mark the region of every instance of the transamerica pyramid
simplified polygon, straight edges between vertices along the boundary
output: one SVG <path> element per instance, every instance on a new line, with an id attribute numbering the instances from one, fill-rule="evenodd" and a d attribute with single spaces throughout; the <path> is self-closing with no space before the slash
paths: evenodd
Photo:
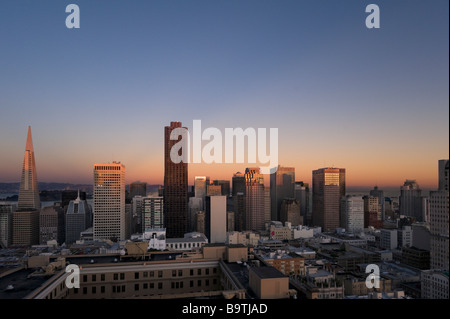
<path id="1" fill-rule="evenodd" d="M 29 210 L 31 209 L 40 210 L 40 202 L 38 186 L 35 159 L 31 132 L 31 128 L 29 125 L 24 157 L 21 180 L 18 201 L 18 210 Z"/>

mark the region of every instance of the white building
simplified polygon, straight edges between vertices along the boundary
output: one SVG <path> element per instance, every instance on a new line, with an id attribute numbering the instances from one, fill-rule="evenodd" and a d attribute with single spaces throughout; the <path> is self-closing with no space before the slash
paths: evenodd
<path id="1" fill-rule="evenodd" d="M 411 226 L 403 226 L 403 228 L 398 230 L 397 229 L 398 243 L 398 247 L 409 247 L 413 246 L 412 241 L 413 243 L 413 231 Z"/>
<path id="2" fill-rule="evenodd" d="M 439 270 L 423 270 L 421 273 L 421 295 L 422 299 L 449 299 L 449 273 L 447 270 L 446 272 Z"/>
<path id="3" fill-rule="evenodd" d="M 125 240 L 130 234 L 126 234 L 125 197 L 125 166 L 119 162 L 112 162 L 114 163 L 94 164 L 94 185 L 93 208 L 93 222 L 94 240 L 107 240 L 113 238 L 120 240 Z"/>
<path id="4" fill-rule="evenodd" d="M 398 244 L 397 230 L 395 229 L 381 229 L 380 236 L 380 246 L 382 249 L 386 249 L 390 250 L 395 249 L 397 248 Z"/>
<path id="5" fill-rule="evenodd" d="M 352 196 L 348 195 L 341 199 L 341 227 L 345 228 L 349 232 L 356 234 L 358 234 L 364 231 L 364 201 L 362 197 L 356 196 Z"/>
<path id="6" fill-rule="evenodd" d="M 184 238 L 170 238 L 166 239 L 166 248 L 170 250 L 177 251 L 190 251 L 194 250 L 199 249 L 205 245 L 208 244 L 208 240 L 204 234 L 196 232 L 184 234 Z"/>
<path id="7" fill-rule="evenodd" d="M 164 228 L 164 222 L 163 205 L 164 201 L 162 196 L 149 196 L 143 198 L 142 203 L 142 231 L 146 231 L 147 229 L 158 228 Z"/>

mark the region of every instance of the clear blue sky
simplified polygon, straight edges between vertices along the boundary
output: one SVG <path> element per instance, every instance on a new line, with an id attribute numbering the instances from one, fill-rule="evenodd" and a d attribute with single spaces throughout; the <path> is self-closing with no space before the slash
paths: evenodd
<path id="1" fill-rule="evenodd" d="M 349 184 L 386 184 L 399 185 L 407 178 L 414 178 L 430 187 L 436 183 L 438 159 L 448 158 L 449 102 L 449 4 L 447 0 L 419 1 L 379 1 L 343 0 L 339 1 L 251 0 L 149 0 L 143 1 L 53 0 L 39 1 L 7 0 L 0 3 L 0 182 L 19 181 L 28 124 L 32 127 L 39 181 L 92 182 L 92 163 L 119 160 L 127 166 L 127 183 L 137 179 L 161 184 L 163 171 L 163 127 L 176 119 L 189 127 L 194 119 L 201 119 L 205 127 L 279 127 L 280 164 L 295 167 L 298 179 L 311 179 L 311 170 L 330 165 L 347 168 Z M 189 175 L 209 175 L 213 178 L 230 178 L 235 166 L 192 166 Z M 381 11 L 381 29 L 370 30 L 365 27 L 365 6 L 370 3 L 378 4 Z M 79 4 L 81 12 L 81 29 L 67 29 L 65 7 L 71 3 Z"/>

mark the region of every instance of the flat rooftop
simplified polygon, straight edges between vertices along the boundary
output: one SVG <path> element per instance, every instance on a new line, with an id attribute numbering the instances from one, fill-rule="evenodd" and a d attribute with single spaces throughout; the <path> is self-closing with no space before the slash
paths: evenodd
<path id="1" fill-rule="evenodd" d="M 273 267 L 268 267 L 262 266 L 260 267 L 251 267 L 248 271 L 253 271 L 258 277 L 262 279 L 277 278 L 281 278 L 288 277 L 281 273 L 280 271 Z"/>
<path id="2" fill-rule="evenodd" d="M 52 275 L 44 276 L 29 276 L 37 269 L 22 269 L 0 278 L 0 299 L 22 299 L 39 287 L 43 285 Z M 15 288 L 11 290 L 6 290 L 9 285 L 11 285 Z"/>

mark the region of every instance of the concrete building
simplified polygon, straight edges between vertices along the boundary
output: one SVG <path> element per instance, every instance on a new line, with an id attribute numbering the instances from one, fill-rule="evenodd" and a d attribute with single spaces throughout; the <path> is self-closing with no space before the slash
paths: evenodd
<path id="1" fill-rule="evenodd" d="M 65 243 L 65 235 L 66 231 L 65 226 L 65 216 L 63 207 L 61 207 L 60 203 L 56 203 L 52 206 L 48 206 L 41 209 L 39 225 L 40 229 L 40 244 L 46 244 L 47 241 L 56 240 L 60 244 Z"/>
<path id="2" fill-rule="evenodd" d="M 255 246 L 257 245 L 259 240 L 260 240 L 260 236 L 258 233 L 250 231 L 239 232 L 237 231 L 232 231 L 234 232 L 229 232 L 227 233 L 227 237 L 226 244 L 232 245 L 241 244 L 239 245 L 250 246 Z"/>
<path id="3" fill-rule="evenodd" d="M 398 239 L 397 230 L 395 229 L 381 229 L 380 236 L 380 248 L 389 250 L 396 249 L 398 246 Z"/>
<path id="4" fill-rule="evenodd" d="M 416 247 L 416 248 L 430 251 L 430 240 L 431 236 L 430 231 L 430 227 L 429 223 L 413 223 L 411 226 L 413 234 L 413 239 L 412 246 Z"/>
<path id="5" fill-rule="evenodd" d="M 188 231 L 195 231 L 196 229 L 196 214 L 204 209 L 204 198 L 190 197 L 188 206 L 189 208 Z"/>
<path id="6" fill-rule="evenodd" d="M 249 284 L 250 288 L 256 295 L 260 299 L 282 299 L 289 298 L 290 295 L 289 290 L 289 278 L 283 274 L 278 270 L 272 267 L 251 267 L 249 270 Z"/>
<path id="7" fill-rule="evenodd" d="M 93 228 L 95 240 L 103 240 L 114 239 L 123 240 L 130 237 L 126 232 L 125 190 L 125 166 L 119 162 L 103 163 L 94 164 L 94 183 L 93 206 Z"/>
<path id="8" fill-rule="evenodd" d="M 204 202 L 204 199 L 207 194 L 207 187 L 210 183 L 210 177 L 208 176 L 195 176 L 194 179 L 194 186 L 195 198 L 199 198 L 203 200 L 201 201 Z M 200 208 L 203 209 L 203 206 Z"/>
<path id="9" fill-rule="evenodd" d="M 268 253 L 259 254 L 257 257 L 268 266 L 274 267 L 282 273 L 287 276 L 294 276 L 292 275 L 300 276 L 304 276 L 306 272 L 305 263 L 305 258 L 297 254 L 293 253 L 289 253 L 281 250 Z"/>
<path id="10" fill-rule="evenodd" d="M 142 205 L 142 226 L 144 232 L 148 229 L 159 228 L 164 228 L 164 201 L 163 197 L 159 196 L 150 196 L 143 198 Z"/>
<path id="11" fill-rule="evenodd" d="M 347 232 L 358 234 L 364 231 L 364 201 L 362 197 L 348 195 L 341 199 L 341 210 L 340 208 L 341 216 L 340 220 L 341 224 L 341 227 L 345 228 Z"/>
<path id="12" fill-rule="evenodd" d="M 444 191 L 448 192 L 450 191 L 449 186 L 449 165 L 450 167 L 449 159 L 443 159 L 438 161 L 438 177 L 439 181 L 438 188 L 439 191 Z"/>
<path id="13" fill-rule="evenodd" d="M 197 250 L 208 244 L 208 240 L 206 236 L 201 233 L 194 232 L 185 234 L 183 238 L 170 238 L 166 239 L 166 248 L 172 251 L 188 251 Z"/>
<path id="14" fill-rule="evenodd" d="M 246 226 L 246 230 L 250 230 L 257 231 L 264 230 L 265 215 L 264 198 L 264 176 L 260 172 L 260 168 L 247 168 L 245 174 L 246 191 L 245 194 L 245 204 Z"/>
<path id="15" fill-rule="evenodd" d="M 399 247 L 410 247 L 412 246 L 413 238 L 413 234 L 412 227 L 410 226 L 403 226 L 402 229 L 398 229 L 397 231 L 397 235 L 398 239 L 397 238 L 398 246 Z"/>
<path id="16" fill-rule="evenodd" d="M 228 180 L 213 180 L 213 185 L 220 186 L 221 188 L 221 194 L 219 195 L 226 196 L 230 196 L 230 181 Z"/>
<path id="17" fill-rule="evenodd" d="M 11 245 L 12 243 L 13 220 L 13 213 L 17 207 L 11 204 L 0 204 L 0 247 L 5 248 Z"/>
<path id="18" fill-rule="evenodd" d="M 436 269 L 449 270 L 449 191 L 442 191 L 430 192 L 430 236 L 431 262 L 431 269 Z"/>
<path id="19" fill-rule="evenodd" d="M 314 170 L 312 175 L 313 177 L 313 208 L 312 219 L 314 226 L 320 226 L 324 232 L 334 232 L 340 225 L 340 199 L 345 196 L 345 169 L 341 168 L 321 168 L 323 169 Z"/>
<path id="20" fill-rule="evenodd" d="M 303 223 L 306 224 L 307 218 L 310 212 L 310 193 L 309 184 L 302 181 L 296 181 L 294 184 L 294 197 L 300 204 L 300 213 L 303 218 Z"/>
<path id="21" fill-rule="evenodd" d="M 422 191 L 418 185 L 415 180 L 406 180 L 401 188 L 401 194 L 399 198 L 399 209 L 400 215 L 408 216 L 413 217 L 418 221 L 424 221 L 423 210 L 422 203 L 423 205 Z"/>
<path id="22" fill-rule="evenodd" d="M 303 225 L 303 216 L 301 216 L 300 203 L 296 199 L 290 198 L 286 198 L 282 200 L 281 205 L 280 216 L 280 220 L 282 223 L 289 222 L 293 226 Z"/>
<path id="23" fill-rule="evenodd" d="M 227 223 L 226 196 L 217 195 L 219 196 L 206 196 L 205 201 L 206 210 L 205 213 L 205 234 L 208 239 L 210 243 L 225 243 L 226 239 Z"/>
<path id="24" fill-rule="evenodd" d="M 130 198 L 132 199 L 136 196 L 146 197 L 147 195 L 147 183 L 143 182 L 134 182 L 129 185 L 130 192 Z"/>
<path id="25" fill-rule="evenodd" d="M 294 198 L 295 167 L 282 167 L 279 164 L 275 173 L 270 174 L 270 185 L 271 207 L 271 216 L 269 220 L 280 221 L 281 207 L 283 199 L 288 198 Z"/>
<path id="26" fill-rule="evenodd" d="M 91 211 L 88 204 L 86 200 L 82 200 L 79 196 L 75 200 L 71 200 L 68 205 L 67 210 L 65 217 L 65 232 L 66 244 L 71 244 L 75 242 L 81 238 L 81 233 L 93 225 L 93 219 Z"/>
<path id="27" fill-rule="evenodd" d="M 449 299 L 449 271 L 435 270 L 431 270 L 423 270 L 421 273 L 421 295 L 422 299 Z"/>

